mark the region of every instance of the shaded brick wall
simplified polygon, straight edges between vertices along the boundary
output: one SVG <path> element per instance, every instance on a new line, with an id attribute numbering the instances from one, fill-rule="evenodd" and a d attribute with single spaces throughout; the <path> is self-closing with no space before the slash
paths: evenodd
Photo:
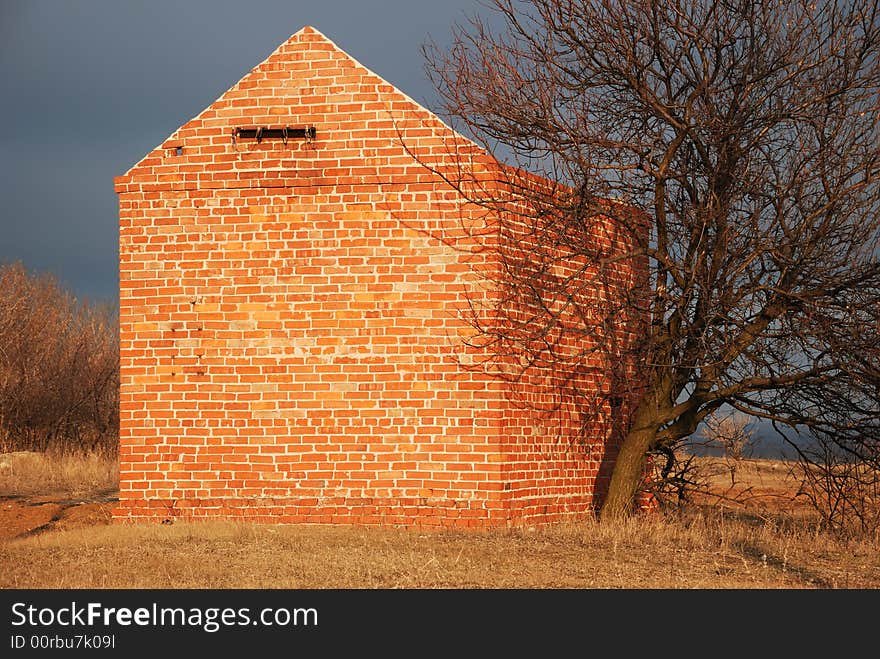
<path id="1" fill-rule="evenodd" d="M 484 252 L 472 251 L 462 225 L 476 226 L 485 219 L 439 176 L 466 158 L 474 171 L 492 173 L 495 163 L 417 104 L 353 60 L 313 28 L 302 29 L 205 110 L 115 181 L 120 211 L 121 435 L 120 498 L 116 520 L 245 517 L 254 521 L 445 526 L 483 526 L 546 522 L 590 509 L 598 466 L 588 442 L 559 441 L 577 430 L 575 421 L 536 415 L 513 404 L 506 384 L 466 365 L 481 358 L 462 342 L 471 329 L 461 317 L 464 301 L 488 296 L 479 274 L 494 265 Z M 257 126 L 316 126 L 316 139 L 231 140 L 233 128 Z M 539 377 L 528 385 L 535 393 L 550 385 Z M 600 427 L 591 442 L 604 445 L 606 432 Z"/>

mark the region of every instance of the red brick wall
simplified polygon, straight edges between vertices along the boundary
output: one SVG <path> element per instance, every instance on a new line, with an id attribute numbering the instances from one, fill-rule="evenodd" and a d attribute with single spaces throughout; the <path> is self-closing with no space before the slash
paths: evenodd
<path id="1" fill-rule="evenodd" d="M 496 205 L 501 234 L 499 254 L 504 265 L 496 270 L 495 324 L 485 328 L 494 345 L 497 365 L 508 376 L 501 438 L 505 455 L 503 473 L 511 517 L 549 521 L 592 511 L 604 498 L 631 407 L 641 393 L 632 349 L 639 339 L 641 315 L 635 318 L 626 294 L 642 289 L 647 272 L 645 259 L 619 258 L 633 252 L 633 237 L 612 217 L 624 213 L 630 226 L 631 208 L 614 203 L 614 211 L 570 221 L 566 197 L 576 192 L 517 171 L 509 189 L 532 188 L 527 200 L 518 194 L 498 195 L 511 200 Z M 603 209 L 613 205 L 602 201 Z"/>
<path id="2" fill-rule="evenodd" d="M 255 521 L 470 526 L 540 523 L 589 509 L 598 467 L 589 445 L 549 439 L 572 434 L 577 424 L 543 419 L 512 404 L 507 385 L 466 364 L 481 358 L 461 340 L 471 329 L 460 316 L 465 300 L 488 296 L 477 276 L 493 261 L 471 250 L 461 226 L 485 221 L 433 170 L 453 167 L 463 153 L 480 172 L 493 170 L 489 158 L 399 91 L 358 64 L 315 30 L 305 27 L 216 101 L 115 181 L 120 211 L 121 433 L 120 499 L 115 519 L 246 517 Z M 316 126 L 316 139 L 231 140 L 234 127 Z"/>

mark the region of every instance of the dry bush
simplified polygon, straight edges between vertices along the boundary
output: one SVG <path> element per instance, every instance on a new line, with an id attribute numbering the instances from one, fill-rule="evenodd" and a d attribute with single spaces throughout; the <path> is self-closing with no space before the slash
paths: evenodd
<path id="1" fill-rule="evenodd" d="M 819 440 L 813 445 L 800 451 L 800 460 L 792 467 L 801 484 L 797 494 L 808 503 L 820 516 L 825 527 L 838 534 L 847 536 L 880 535 L 880 469 L 875 461 L 856 459 L 850 454 L 842 453 L 837 446 Z"/>
<path id="2" fill-rule="evenodd" d="M 706 475 L 694 456 L 677 447 L 662 446 L 649 454 L 647 474 L 644 489 L 662 509 L 681 507 L 692 502 L 695 495 L 707 492 L 708 486 Z"/>
<path id="3" fill-rule="evenodd" d="M 83 303 L 61 288 L 51 276 L 32 276 L 19 264 L 0 266 L 0 451 L 115 451 L 118 437 L 118 395 L 119 387 L 117 314 L 111 307 Z"/>
<path id="4" fill-rule="evenodd" d="M 716 413 L 705 420 L 695 440 L 684 438 L 671 445 L 658 447 L 652 452 L 646 488 L 663 507 L 678 506 L 692 502 L 696 495 L 704 501 L 712 489 L 712 498 L 720 501 L 744 495 L 743 489 L 737 487 L 739 483 L 737 472 L 745 460 L 751 456 L 752 442 L 752 425 L 749 417 L 738 413 Z M 709 482 L 715 480 L 719 467 L 728 473 L 730 485 L 721 492 L 717 486 L 711 487 Z M 692 450 L 695 445 L 721 455 L 718 459 L 709 461 L 698 459 Z M 693 446 L 687 448 L 689 440 Z"/>

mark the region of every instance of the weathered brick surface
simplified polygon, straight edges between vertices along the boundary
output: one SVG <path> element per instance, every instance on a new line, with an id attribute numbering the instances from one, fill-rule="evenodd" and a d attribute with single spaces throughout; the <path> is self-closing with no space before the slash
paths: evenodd
<path id="1" fill-rule="evenodd" d="M 484 221 L 437 173 L 466 157 L 477 170 L 494 168 L 492 160 L 402 93 L 357 63 L 316 30 L 307 27 L 296 34 L 203 112 L 175 132 L 116 182 L 120 208 L 121 478 L 116 520 L 244 517 L 255 521 L 443 526 L 484 526 L 547 522 L 590 510 L 601 461 L 608 458 L 608 431 L 600 423 L 592 437 L 571 439 L 578 423 L 561 412 L 545 416 L 513 404 L 509 386 L 465 364 L 480 358 L 461 341 L 471 329 L 459 318 L 465 298 L 493 294 L 481 288 L 479 273 L 493 264 L 490 257 L 468 251 L 461 223 Z M 316 139 L 231 140 L 235 127 L 316 126 Z M 520 385 L 539 397 L 549 383 L 538 377 Z"/>

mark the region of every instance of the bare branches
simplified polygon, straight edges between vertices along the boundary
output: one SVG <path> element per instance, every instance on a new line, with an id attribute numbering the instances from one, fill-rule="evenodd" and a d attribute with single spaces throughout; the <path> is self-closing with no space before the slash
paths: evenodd
<path id="1" fill-rule="evenodd" d="M 115 314 L 111 309 L 83 305 L 61 290 L 51 278 L 30 276 L 20 264 L 0 266 L 0 450 L 50 450 L 71 451 L 97 449 L 115 451 L 118 434 L 118 333 Z"/>
<path id="2" fill-rule="evenodd" d="M 525 368 L 554 363 L 573 380 L 608 367 L 608 354 L 629 355 L 618 362 L 643 364 L 640 378 L 611 378 L 617 388 L 636 381 L 646 394 L 634 416 L 645 451 L 670 441 L 725 405 L 796 426 L 838 427 L 850 416 L 862 432 L 876 432 L 877 402 L 866 393 L 877 381 L 875 366 L 854 368 L 866 337 L 877 337 L 880 284 L 880 26 L 876 1 L 764 2 L 584 0 L 493 0 L 500 28 L 478 18 L 456 29 L 451 50 L 427 49 L 428 67 L 454 125 L 516 166 L 564 186 L 520 186 L 514 198 L 482 204 L 496 216 L 502 235 L 496 314 L 477 328 L 506 357 L 520 355 Z M 648 257 L 650 276 L 621 279 L 621 271 L 608 264 Z M 597 248 L 602 221 L 612 227 L 611 250 Z M 811 402 L 829 391 L 838 392 L 823 400 L 835 413 L 823 413 Z M 633 324 L 645 321 L 636 341 L 621 341 Z"/>

